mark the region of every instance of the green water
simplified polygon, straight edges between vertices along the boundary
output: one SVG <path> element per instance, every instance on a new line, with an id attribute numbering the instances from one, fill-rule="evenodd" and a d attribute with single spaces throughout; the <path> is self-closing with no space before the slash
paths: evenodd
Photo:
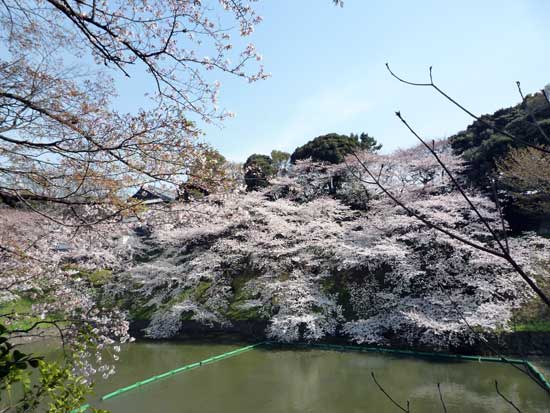
<path id="1" fill-rule="evenodd" d="M 390 412 L 399 411 L 381 392 L 372 381 L 371 372 L 375 373 L 378 380 L 395 400 L 404 404 L 409 400 L 412 412 L 443 412 L 436 385 L 439 381 L 448 412 L 512 412 L 516 411 L 495 393 L 494 380 L 498 380 L 500 390 L 524 412 L 550 412 L 550 397 L 535 384 L 510 366 L 498 363 L 433 361 L 368 353 L 339 352 L 320 350 L 277 350 L 260 348 L 155 382 L 103 402 L 91 400 L 94 406 L 110 410 L 114 413 L 220 413 L 252 413 L 313 412 L 317 413 Z M 237 345 L 166 343 L 134 343 L 123 348 L 117 374 L 108 380 L 97 382 L 96 393 L 101 395 L 171 369 L 237 348 Z"/>

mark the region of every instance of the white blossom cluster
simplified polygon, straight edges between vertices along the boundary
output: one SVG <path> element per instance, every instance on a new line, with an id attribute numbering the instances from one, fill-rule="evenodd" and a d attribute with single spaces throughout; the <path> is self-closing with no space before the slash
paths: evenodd
<path id="1" fill-rule="evenodd" d="M 150 254 L 118 277 L 117 282 L 131 289 L 131 305 L 148 309 L 152 314 L 147 332 L 151 337 L 169 337 L 177 334 L 184 320 L 226 325 L 237 320 L 268 321 L 267 336 L 279 341 L 318 340 L 328 335 L 345 334 L 357 342 L 378 344 L 396 342 L 445 347 L 478 340 L 477 331 L 507 329 L 513 310 L 532 297 L 530 290 L 506 262 L 435 231 L 396 205 L 369 182 L 361 183 L 369 206 L 364 210 L 356 210 L 345 204 L 345 191 L 354 190 L 353 175 L 360 173 L 360 165 L 350 160 L 344 165 L 326 166 L 302 162 L 286 177 L 280 178 L 264 191 L 210 199 L 181 210 L 175 207 L 169 217 L 151 214 L 146 224 L 152 235 L 140 239 L 142 249 Z M 380 176 L 390 190 L 431 221 L 478 243 L 495 247 L 484 225 L 427 155 L 417 148 L 392 155 L 364 155 L 370 167 L 385 164 Z M 548 263 L 549 241 L 533 235 L 509 239 L 514 258 L 529 272 L 545 277 L 542 263 Z M 483 195 L 468 191 L 470 198 L 488 223 L 498 230 L 500 223 L 495 205 Z M 444 151 L 444 145 L 442 151 L 450 168 L 455 172 L 461 167 L 460 162 Z M 331 196 L 331 185 L 338 186 Z"/>
<path id="2" fill-rule="evenodd" d="M 86 377 L 99 372 L 106 376 L 114 372 L 113 362 L 117 360 L 118 344 L 130 341 L 129 324 L 126 313 L 117 308 L 102 305 L 94 284 L 94 275 L 103 276 L 122 270 L 124 260 L 131 259 L 132 249 L 129 243 L 120 242 L 123 237 L 118 226 L 107 225 L 101 228 L 92 230 L 60 225 L 31 211 L 2 208 L 0 216 L 0 288 L 3 298 L 1 303 L 9 308 L 10 303 L 23 299 L 33 303 L 30 308 L 16 312 L 4 310 L 1 316 L 2 322 L 15 336 L 28 337 L 55 334 L 62 340 L 66 349 L 71 350 L 75 368 Z M 104 350 L 107 346 L 111 351 L 112 357 L 106 358 Z M 17 327 L 24 324 L 35 328 Z"/>

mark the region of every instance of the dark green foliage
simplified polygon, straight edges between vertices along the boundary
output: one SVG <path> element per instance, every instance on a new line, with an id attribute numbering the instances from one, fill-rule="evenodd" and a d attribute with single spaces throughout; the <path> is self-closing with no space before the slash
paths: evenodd
<path id="1" fill-rule="evenodd" d="M 291 162 L 295 163 L 296 161 L 310 158 L 316 162 L 326 162 L 335 164 L 343 162 L 346 156 L 350 154 L 354 151 L 363 150 L 375 151 L 381 149 L 381 144 L 378 144 L 374 138 L 362 132 L 360 135 L 352 134 L 349 136 L 332 133 L 326 135 L 320 136 L 312 140 L 295 150 L 291 157 Z"/>
<path id="2" fill-rule="evenodd" d="M 269 182 L 268 177 L 262 168 L 255 164 L 251 164 L 245 171 L 244 177 L 247 191 L 254 191 L 269 186 Z"/>
<path id="3" fill-rule="evenodd" d="M 355 139 L 358 140 L 360 145 L 361 149 L 366 150 L 371 152 L 375 152 L 381 149 L 382 148 L 382 144 L 378 143 L 375 138 L 371 136 L 366 133 L 362 133 L 359 135 L 351 133 L 350 137 Z"/>
<path id="4" fill-rule="evenodd" d="M 448 138 L 455 154 L 463 156 L 467 163 L 464 174 L 470 184 L 492 195 L 492 187 L 491 182 L 495 175 L 496 163 L 505 158 L 513 148 L 525 147 L 525 145 L 495 130 L 499 129 L 511 134 L 522 141 L 537 145 L 548 144 L 530 117 L 528 109 L 531 111 L 541 128 L 550 136 L 550 107 L 541 92 L 527 97 L 525 102 L 510 108 L 501 109 L 491 115 L 485 115 L 481 117 L 481 121 L 475 121 L 464 131 Z M 511 194 L 522 191 L 518 188 L 505 186 L 501 183 L 498 189 L 506 191 L 508 195 L 502 200 L 505 216 L 513 229 L 517 231 L 530 230 L 538 230 L 540 224 L 549 217 L 542 217 L 524 210 L 517 205 L 517 200 Z"/>
<path id="5" fill-rule="evenodd" d="M 15 380 L 18 376 L 18 371 L 22 370 L 26 370 L 28 366 L 32 368 L 37 368 L 40 360 L 42 360 L 42 357 L 34 357 L 31 355 L 23 353 L 14 347 L 15 346 L 8 342 L 6 334 L 7 330 L 4 325 L 0 324 L 0 389 L 5 390 L 6 386 L 6 380 L 10 377 Z"/>
<path id="6" fill-rule="evenodd" d="M 466 173 L 470 181 L 475 185 L 483 189 L 487 187 L 495 167 L 496 162 L 506 156 L 511 148 L 524 146 L 522 144 L 498 132 L 494 128 L 501 129 L 524 141 L 534 144 L 542 144 L 546 142 L 531 120 L 523 104 L 519 104 L 513 107 L 499 110 L 492 115 L 485 115 L 480 118 L 494 127 L 489 126 L 477 120 L 464 131 L 452 136 L 449 140 L 456 155 L 462 155 L 468 163 Z M 545 100 L 541 93 L 526 97 L 526 103 L 543 129 L 550 135 L 550 107 Z"/>
<path id="7" fill-rule="evenodd" d="M 268 155 L 254 154 L 249 156 L 244 165 L 245 170 L 251 165 L 255 164 L 261 167 L 268 176 L 272 176 L 276 171 L 276 169 L 272 159 Z"/>
<path id="8" fill-rule="evenodd" d="M 243 167 L 244 169 L 245 181 L 248 191 L 252 191 L 269 186 L 269 178 L 276 174 L 277 169 L 272 160 L 268 155 L 252 154 L 246 161 Z"/>
<path id="9" fill-rule="evenodd" d="M 258 298 L 258 296 L 253 296 L 246 290 L 246 284 L 251 280 L 259 276 L 257 272 L 251 269 L 246 269 L 238 274 L 232 275 L 231 284 L 233 293 L 230 305 L 225 315 L 231 320 L 263 320 L 268 318 L 266 313 L 261 310 L 265 310 L 262 306 L 254 307 L 240 307 L 250 299 Z"/>

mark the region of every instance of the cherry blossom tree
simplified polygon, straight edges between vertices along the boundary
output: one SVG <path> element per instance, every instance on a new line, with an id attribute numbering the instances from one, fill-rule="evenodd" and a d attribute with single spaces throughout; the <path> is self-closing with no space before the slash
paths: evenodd
<path id="1" fill-rule="evenodd" d="M 132 248 L 109 235 L 124 233 L 124 226 L 116 223 L 143 210 L 139 202 L 126 202 L 129 192 L 149 183 L 175 189 L 193 173 L 203 174 L 198 165 L 206 165 L 210 151 L 198 141 L 203 123 L 221 122 L 232 114 L 219 108 L 217 102 L 222 76 L 237 76 L 250 83 L 268 77 L 260 63 L 261 57 L 252 43 L 245 42 L 261 19 L 248 2 L 221 0 L 214 4 L 198 1 L 109 1 L 7 0 L 0 3 L 0 42 L 3 51 L 0 62 L 0 198 L 9 205 L 23 206 L 25 210 L 1 209 L 0 249 L 2 305 L 9 309 L 10 303 L 21 299 L 33 301 L 24 312 L 7 310 L 1 316 L 9 337 L 43 335 L 45 325 L 62 339 L 70 362 L 81 375 L 90 376 L 97 371 L 107 376 L 113 371 L 111 362 L 102 357 L 103 347 L 129 340 L 126 315 L 113 307 L 98 306 L 98 286 L 107 274 L 117 270 Z M 148 80 L 143 87 L 144 99 L 138 107 L 127 112 L 116 109 L 117 87 L 124 77 L 139 75 Z"/>
<path id="2" fill-rule="evenodd" d="M 549 168 L 550 162 L 550 155 L 531 148 L 512 149 L 508 155 L 497 163 L 498 178 L 518 201 L 519 207 L 539 215 L 550 214 L 550 172 Z"/>
<path id="3" fill-rule="evenodd" d="M 113 239 L 112 234 L 123 234 L 127 227 L 121 223 L 129 219 L 139 220 L 144 207 L 140 201 L 126 201 L 131 192 L 147 184 L 157 185 L 173 191 L 192 178 L 220 183 L 208 175 L 212 170 L 211 149 L 198 142 L 204 123 L 218 123 L 233 115 L 217 106 L 222 76 L 231 76 L 254 82 L 269 77 L 261 64 L 262 57 L 248 39 L 262 19 L 253 8 L 254 0 L 112 1 L 6 0 L 0 3 L 0 42 L 3 51 L 0 61 L 0 200 L 7 205 L 23 206 L 27 212 L 2 209 L 1 254 L 3 299 L 10 302 L 24 295 L 36 302 L 27 317 L 41 316 L 29 329 L 16 328 L 20 314 L 6 313 L 3 318 L 13 334 L 33 335 L 37 327 L 48 324 L 55 327 L 67 345 L 72 345 L 84 373 L 93 371 L 86 352 L 78 349 L 83 340 L 99 350 L 114 340 L 127 341 L 127 323 L 122 312 L 97 307 L 99 275 L 96 271 L 115 271 L 133 250 L 128 242 Z M 127 111 L 117 109 L 117 87 L 124 79 L 139 76 L 144 98 L 140 105 Z M 111 372 L 111 367 L 102 366 L 102 372 Z"/>
<path id="4" fill-rule="evenodd" d="M 140 259 L 125 271 L 115 276 L 109 288 L 115 300 L 124 304 L 135 321 L 144 315 L 139 309 L 148 308 L 146 335 L 159 338 L 178 335 L 187 320 L 227 328 L 239 320 L 265 320 L 267 336 L 280 341 L 318 340 L 326 336 L 343 334 L 360 343 L 388 344 L 392 342 L 449 349 L 477 342 L 480 338 L 465 325 L 461 317 L 465 314 L 469 325 L 485 331 L 508 329 L 515 309 L 533 296 L 521 286 L 521 278 L 506 262 L 448 236 L 439 236 L 433 228 L 393 203 L 375 183 L 365 183 L 363 189 L 369 193 L 367 210 L 357 210 L 345 205 L 339 196 L 325 189 L 333 174 L 349 174 L 346 179 L 356 180 L 351 174 L 362 169 L 350 159 L 347 164 L 327 166 L 305 161 L 297 164 L 289 175 L 273 179 L 271 187 L 261 191 L 210 199 L 185 210 L 174 206 L 170 218 L 152 211 L 143 224 L 149 229 L 133 239 Z M 361 154 L 375 171 L 385 164 L 379 179 L 394 191 L 401 191 L 408 204 L 428 220 L 450 231 L 462 230 L 475 242 L 486 242 L 485 223 L 480 220 L 446 175 L 435 173 L 439 166 L 429 152 L 419 147 L 391 155 Z M 508 239 L 517 260 L 527 271 L 538 271 L 548 259 L 548 242 L 534 235 Z M 472 191 L 468 194 L 491 225 L 501 222 L 497 206 L 479 193 Z M 462 168 L 461 162 L 450 154 L 448 143 L 436 143 L 456 172 Z M 449 305 L 449 294 L 457 305 Z M 341 191 L 352 190 L 344 184 Z"/>
<path id="5" fill-rule="evenodd" d="M 409 214 L 440 232 L 470 246 L 505 260 L 522 278 L 531 290 L 535 292 L 545 305 L 550 307 L 550 298 L 514 258 L 508 243 L 504 219 L 500 210 L 499 199 L 495 197 L 500 216 L 501 227 L 491 225 L 465 191 L 455 175 L 436 150 L 435 146 L 430 146 L 413 128 L 404 118 L 399 111 L 395 114 L 405 126 L 431 154 L 445 175 L 450 179 L 454 187 L 464 199 L 475 214 L 483 223 L 486 231 L 494 244 L 490 245 L 477 242 L 456 231 L 451 231 L 429 220 L 413 208 L 409 207 L 406 202 L 400 199 L 399 195 L 393 192 L 376 176 L 376 172 L 365 162 L 360 160 L 356 153 L 354 156 L 369 178 L 382 192 Z M 438 93 L 479 122 L 486 123 L 483 119 L 475 115 L 442 90 L 433 80 L 432 66 L 429 70 L 429 82 L 421 83 L 408 81 L 396 75 L 386 63 L 389 73 L 400 82 L 417 87 L 427 87 L 432 88 Z M 520 144 L 543 154 L 548 152 L 547 148 L 527 141 L 520 136 L 514 135 L 493 125 L 489 125 L 504 135 Z M 534 117 L 533 122 L 539 130 L 542 136 L 547 139 L 546 133 L 542 130 Z M 519 82 L 517 82 L 519 91 L 525 101 Z M 542 93 L 547 98 L 546 91 Z"/>
<path id="6" fill-rule="evenodd" d="M 245 73 L 245 65 L 262 59 L 251 43 L 240 51 L 234 51 L 232 34 L 208 6 L 197 1 L 151 2 L 116 2 L 6 1 L 0 6 L 0 40 L 8 52 L 0 62 L 0 155 L 3 165 L 0 171 L 0 191 L 22 199 L 33 197 L 64 204 L 85 203 L 116 204 L 128 189 L 138 187 L 147 182 L 163 182 L 171 186 L 181 182 L 203 152 L 204 147 L 197 143 L 201 123 L 221 121 L 231 114 L 216 107 L 220 84 L 209 72 L 242 77 L 251 82 L 268 77 L 261 65 L 256 72 Z M 113 109 L 113 99 L 116 93 L 114 77 L 117 71 L 127 76 L 141 71 L 150 77 L 154 90 L 136 113 L 123 113 Z M 237 35 L 248 37 L 261 19 L 246 2 L 221 0 L 219 4 L 223 12 L 238 23 Z M 77 62 L 91 59 L 95 62 L 83 66 Z"/>
<path id="7" fill-rule="evenodd" d="M 431 181 L 437 172 L 450 181 L 452 189 L 466 208 L 461 217 L 470 217 L 463 224 L 458 216 L 450 221 L 439 213 L 444 207 L 440 203 L 437 215 L 429 214 L 414 201 L 419 192 L 414 189 L 408 191 L 403 187 L 397 188 L 385 180 L 382 174 L 386 164 L 379 165 L 355 153 L 352 160 L 360 165 L 362 172 L 354 174 L 357 179 L 367 185 L 372 185 L 390 200 L 401 211 L 439 234 L 439 238 L 450 241 L 456 252 L 466 246 L 474 250 L 479 257 L 476 261 L 497 257 L 506 262 L 509 266 L 529 287 L 527 293 L 535 294 L 545 308 L 537 312 L 547 315 L 550 304 L 550 298 L 545 290 L 550 278 L 548 271 L 548 255 L 544 254 L 534 257 L 525 256 L 526 250 L 517 243 L 518 239 L 509 240 L 507 234 L 508 228 L 503 216 L 496 184 L 493 178 L 493 198 L 498 216 L 496 221 L 486 209 L 483 200 L 466 190 L 458 175 L 457 164 L 447 157 L 448 153 L 437 148 L 434 141 L 430 146 L 403 117 L 399 111 L 395 114 L 420 143 L 420 147 L 427 150 L 436 169 L 422 167 L 419 173 L 409 166 L 410 159 L 400 162 L 402 168 L 409 171 L 401 175 L 407 180 L 418 178 L 425 183 Z M 429 82 L 413 82 L 396 75 L 386 63 L 388 72 L 400 82 L 411 86 L 431 88 L 448 101 L 483 125 L 495 130 L 521 148 L 512 151 L 505 160 L 497 163 L 500 174 L 508 184 L 513 182 L 524 191 L 520 196 L 535 196 L 544 200 L 550 195 L 544 190 L 548 183 L 544 172 L 548 167 L 548 147 L 544 146 L 550 140 L 541 123 L 537 120 L 524 95 L 519 81 L 517 85 L 523 107 L 530 117 L 531 125 L 540 133 L 537 140 L 512 133 L 476 115 L 448 94 L 433 81 L 432 67 L 429 68 Z M 453 308 L 459 323 L 484 343 L 486 348 L 504 361 L 508 360 L 473 328 L 469 317 L 471 313 L 460 306 L 458 299 L 463 300 L 464 294 L 454 297 L 446 290 L 446 307 Z M 365 336 L 375 340 L 384 338 L 373 333 L 372 323 L 374 319 L 370 318 L 363 322 L 353 324 L 346 330 L 360 340 Z M 432 319 L 427 319 L 415 310 L 408 316 L 433 331 L 437 330 Z M 408 399 L 405 408 L 396 402 L 378 382 L 372 372 L 372 378 L 384 395 L 402 411 L 410 411 Z M 453 275 L 453 268 L 465 268 L 465 261 L 460 259 L 454 264 L 450 261 L 439 269 Z M 495 392 L 514 409 L 520 411 L 514 403 L 499 391 L 498 383 L 495 379 Z M 477 221 L 483 223 L 481 231 L 470 233 L 471 225 Z M 548 87 L 544 87 L 541 94 L 550 107 Z M 436 383 L 443 409 L 447 411 L 440 387 Z M 523 369 L 516 367 L 540 386 L 540 382 Z M 430 198 L 428 203 L 438 203 L 439 196 Z M 429 254 L 431 259 L 426 268 L 434 264 L 433 255 Z M 445 292 L 445 286 L 437 282 L 439 289 Z M 493 311 L 500 311 L 502 306 L 496 305 Z M 452 340 L 452 334 L 445 333 L 446 338 Z M 538 241 L 529 248 L 536 249 Z M 487 268 L 490 272 L 495 267 L 491 265 Z M 395 320 L 391 323 L 400 324 L 400 320 Z M 478 271 L 474 275 L 478 277 L 482 272 Z M 437 332 L 431 340 L 437 340 Z"/>

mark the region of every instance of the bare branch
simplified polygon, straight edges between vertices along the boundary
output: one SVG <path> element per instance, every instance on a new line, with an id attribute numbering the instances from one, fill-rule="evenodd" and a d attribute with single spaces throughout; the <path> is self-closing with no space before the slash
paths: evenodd
<path id="1" fill-rule="evenodd" d="M 550 307 L 550 299 L 525 272 L 517 262 L 512 257 L 509 253 L 506 246 L 502 244 L 499 238 L 487 221 L 481 214 L 456 179 L 437 154 L 412 128 L 404 119 L 399 111 L 395 114 L 409 130 L 431 153 L 449 177 L 456 188 L 487 229 L 498 246 L 501 251 L 497 252 L 491 249 L 485 248 L 479 248 L 479 246 L 469 241 L 465 243 L 464 238 L 460 237 L 455 234 L 450 235 L 456 239 L 476 248 L 505 259 L 522 278 L 526 281 L 529 286 L 541 299 L 546 305 Z M 448 235 L 450 231 L 442 231 L 441 227 L 435 226 L 431 226 Z M 389 192 L 384 190 L 385 194 Z M 410 209 L 406 208 L 407 212 Z M 403 207 L 402 203 L 399 204 Z"/>
<path id="2" fill-rule="evenodd" d="M 440 399 L 444 413 L 447 413 L 447 409 L 445 404 L 441 390 L 440 384 L 438 381 L 437 386 L 437 387 Z"/>
<path id="3" fill-rule="evenodd" d="M 372 370 L 371 375 L 373 380 L 382 393 L 397 407 L 402 411 L 406 413 L 410 413 L 410 407 L 408 399 L 406 402 L 408 407 L 405 408 L 395 401 L 388 393 L 378 382 L 375 376 L 374 370 L 373 372 Z"/>
<path id="4" fill-rule="evenodd" d="M 546 141 L 550 143 L 550 138 L 543 129 L 540 124 L 536 119 L 533 112 L 526 99 L 521 88 L 521 85 L 519 81 L 517 81 L 516 84 L 520 95 L 522 99 L 522 106 L 526 111 L 531 119 L 532 122 L 538 130 L 541 135 Z"/>
<path id="5" fill-rule="evenodd" d="M 521 413 L 521 411 L 513 402 L 500 392 L 498 385 L 498 381 L 496 379 L 495 381 L 495 389 L 498 395 L 504 400 L 519 413 Z"/>
<path id="6" fill-rule="evenodd" d="M 496 179 L 492 179 L 492 183 L 493 195 L 498 212 L 501 225 L 501 229 L 504 239 L 506 250 L 509 255 L 510 252 L 507 231 L 504 218 L 502 209 L 500 203 L 499 197 L 498 195 Z"/>
<path id="7" fill-rule="evenodd" d="M 484 125 L 517 142 L 546 153 L 550 153 L 550 150 L 528 142 L 486 121 L 469 110 L 462 105 L 441 89 L 433 82 L 432 67 L 430 66 L 429 70 L 430 82 L 426 83 L 417 83 L 408 81 L 396 75 L 390 68 L 389 64 L 386 62 L 386 68 L 392 76 L 401 82 L 409 85 L 421 87 L 430 87 L 436 90 L 441 95 L 470 116 Z"/>

